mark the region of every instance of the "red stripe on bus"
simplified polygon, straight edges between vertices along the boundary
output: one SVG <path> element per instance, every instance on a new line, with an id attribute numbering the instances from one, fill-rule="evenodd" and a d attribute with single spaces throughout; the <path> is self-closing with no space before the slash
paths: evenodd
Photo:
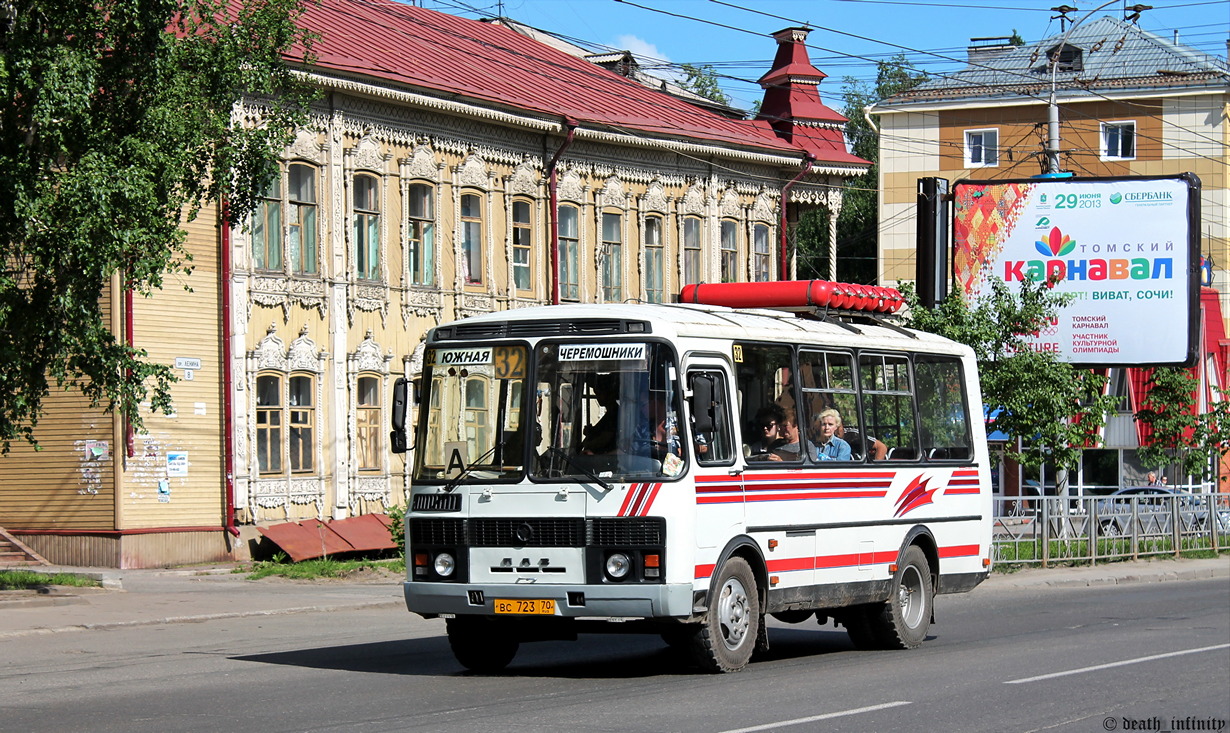
<path id="1" fill-rule="evenodd" d="M 767 571 L 772 572 L 782 572 L 813 569 L 819 570 L 866 565 L 883 565 L 895 562 L 897 558 L 897 550 L 873 552 L 869 558 L 861 553 L 850 553 L 825 556 L 793 558 L 779 558 L 766 561 Z M 963 545 L 939 548 L 939 557 L 944 558 L 974 556 L 979 555 L 980 545 Z M 711 577 L 716 567 L 714 564 L 695 565 L 695 579 Z"/>
<path id="2" fill-rule="evenodd" d="M 654 483 L 644 504 L 637 516 L 647 516 L 647 515 L 657 496 L 662 486 L 662 483 Z"/>
<path id="3" fill-rule="evenodd" d="M 623 502 L 618 512 L 617 516 L 628 516 L 627 511 L 639 489 L 640 484 L 631 484 Z"/>
<path id="4" fill-rule="evenodd" d="M 939 548 L 938 553 L 940 558 L 946 558 L 975 556 L 980 553 L 980 546 L 976 544 L 972 545 L 967 545 L 944 547 Z"/>

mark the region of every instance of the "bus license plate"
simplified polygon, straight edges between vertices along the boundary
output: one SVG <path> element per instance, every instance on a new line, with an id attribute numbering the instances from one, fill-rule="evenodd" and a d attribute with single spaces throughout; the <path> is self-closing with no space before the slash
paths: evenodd
<path id="1" fill-rule="evenodd" d="M 555 601 L 551 599 L 494 599 L 494 610 L 496 614 L 537 615 L 553 615 L 555 611 Z"/>

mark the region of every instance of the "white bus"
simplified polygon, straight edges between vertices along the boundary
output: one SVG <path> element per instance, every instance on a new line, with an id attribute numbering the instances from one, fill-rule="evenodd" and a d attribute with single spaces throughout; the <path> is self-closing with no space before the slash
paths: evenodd
<path id="1" fill-rule="evenodd" d="M 858 648 L 911 648 L 922 642 L 931 626 L 934 594 L 970 591 L 987 576 L 991 557 L 992 497 L 978 380 L 972 352 L 961 344 L 889 323 L 884 289 L 863 288 L 843 299 L 830 282 L 801 282 L 688 286 L 685 305 L 620 304 L 551 306 L 477 316 L 435 328 L 428 335 L 417 399 L 412 497 L 406 514 L 407 570 L 404 593 L 408 610 L 428 618 L 445 617 L 450 646 L 461 665 L 480 672 L 505 668 L 524 640 L 573 639 L 581 631 L 657 633 L 711 671 L 737 671 L 768 644 L 765 615 L 790 623 L 840 623 Z M 404 451 L 407 383 L 400 379 L 395 390 L 394 446 Z M 816 302 L 846 306 L 839 318 L 812 307 Z M 779 306 L 789 310 L 721 306 L 717 302 Z M 873 313 L 852 313 L 851 304 L 869 307 Z"/>

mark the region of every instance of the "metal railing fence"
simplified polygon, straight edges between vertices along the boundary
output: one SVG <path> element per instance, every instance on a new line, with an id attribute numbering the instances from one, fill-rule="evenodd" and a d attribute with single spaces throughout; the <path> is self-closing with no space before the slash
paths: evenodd
<path id="1" fill-rule="evenodd" d="M 1077 562 L 1096 564 L 1099 560 L 1126 559 L 1165 555 L 1178 556 L 1184 551 L 1203 550 L 1219 551 L 1230 546 L 1230 495 L 1176 493 L 1159 496 L 1095 496 L 995 497 L 995 516 L 993 542 L 993 561 L 998 564 L 1050 565 Z"/>

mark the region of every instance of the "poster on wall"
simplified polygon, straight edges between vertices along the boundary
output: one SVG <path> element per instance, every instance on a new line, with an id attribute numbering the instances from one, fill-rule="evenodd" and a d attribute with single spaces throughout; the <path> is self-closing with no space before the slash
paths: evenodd
<path id="1" fill-rule="evenodd" d="M 953 191 L 953 273 L 955 287 L 971 300 L 989 290 L 992 278 L 1011 285 L 1026 280 L 1055 281 L 1054 289 L 1074 298 L 1055 319 L 1032 338 L 1029 348 L 1056 353 L 1061 359 L 1083 366 L 1185 365 L 1194 363 L 1198 344 L 1199 180 L 1192 174 L 1178 176 L 1083 179 L 1044 179 L 956 182 Z"/>

